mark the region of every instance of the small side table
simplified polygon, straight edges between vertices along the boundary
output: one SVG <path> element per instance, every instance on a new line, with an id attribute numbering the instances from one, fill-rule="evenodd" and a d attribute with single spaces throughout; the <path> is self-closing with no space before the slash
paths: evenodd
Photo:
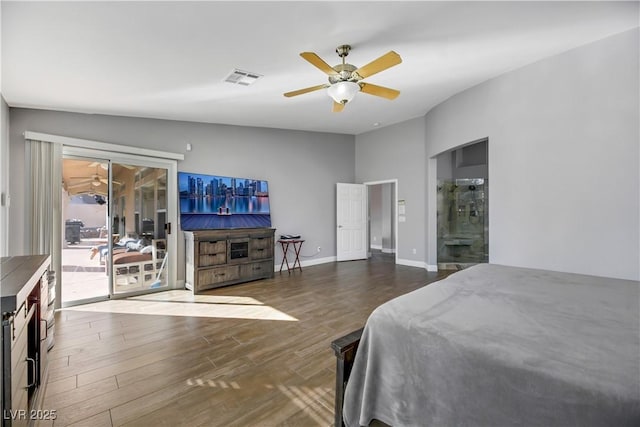
<path id="1" fill-rule="evenodd" d="M 281 239 L 277 242 L 281 244 L 283 253 L 283 257 L 280 268 L 280 273 L 282 270 L 286 262 L 287 271 L 290 273 L 291 271 L 296 269 L 296 263 L 301 272 L 302 270 L 299 257 L 302 245 L 305 240 L 299 239 Z M 294 251 L 295 257 L 294 261 L 292 265 L 289 264 L 287 254 L 288 256 L 289 245 L 292 245 Z"/>

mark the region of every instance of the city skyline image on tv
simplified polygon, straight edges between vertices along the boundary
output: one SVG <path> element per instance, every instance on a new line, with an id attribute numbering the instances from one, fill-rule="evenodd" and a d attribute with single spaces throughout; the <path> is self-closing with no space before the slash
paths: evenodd
<path id="1" fill-rule="evenodd" d="M 178 172 L 178 181 L 180 204 L 181 226 L 184 230 L 271 227 L 268 182 L 264 180 L 183 172 Z"/>

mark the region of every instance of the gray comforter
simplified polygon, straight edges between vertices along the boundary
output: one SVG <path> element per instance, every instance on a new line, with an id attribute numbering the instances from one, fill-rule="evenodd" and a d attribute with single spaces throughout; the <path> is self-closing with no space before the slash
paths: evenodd
<path id="1" fill-rule="evenodd" d="M 344 417 L 347 426 L 368 425 L 373 418 L 394 426 L 640 426 L 640 282 L 494 265 L 482 264 L 454 274 L 445 279 L 385 303 L 372 313 L 366 324 L 345 394 Z"/>

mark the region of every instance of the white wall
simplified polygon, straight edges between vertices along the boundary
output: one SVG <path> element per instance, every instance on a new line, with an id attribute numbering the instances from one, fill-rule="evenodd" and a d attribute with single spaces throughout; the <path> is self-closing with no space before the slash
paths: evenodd
<path id="1" fill-rule="evenodd" d="M 300 234 L 307 240 L 301 252 L 303 265 L 335 259 L 335 234 L 335 182 L 354 182 L 354 137 L 347 135 L 171 121 L 12 108 L 10 114 L 12 194 L 14 195 L 10 211 L 12 254 L 24 254 L 26 229 L 24 214 L 26 210 L 26 177 L 29 173 L 25 156 L 23 131 L 32 131 L 166 151 L 184 153 L 186 159 L 178 163 L 178 169 L 182 171 L 264 179 L 269 181 L 272 222 L 277 234 Z M 186 152 L 186 143 L 192 143 L 193 151 Z M 280 251 L 276 248 L 276 263 L 281 259 Z M 316 246 L 322 247 L 322 253 L 316 254 Z M 183 278 L 183 272 L 178 271 L 178 279 Z"/>
<path id="2" fill-rule="evenodd" d="M 490 227 L 490 262 L 494 263 L 640 280 L 640 223 L 639 46 L 639 30 L 635 29 L 555 56 L 503 75 L 458 94 L 431 110 L 425 119 L 428 158 L 462 144 L 485 137 L 489 137 Z M 435 193 L 431 190 L 428 201 L 429 221 L 428 227 L 429 257 L 435 255 Z M 435 185 L 433 170 L 427 170 L 427 189 Z M 428 159 L 426 168 L 432 168 L 437 162 Z"/>

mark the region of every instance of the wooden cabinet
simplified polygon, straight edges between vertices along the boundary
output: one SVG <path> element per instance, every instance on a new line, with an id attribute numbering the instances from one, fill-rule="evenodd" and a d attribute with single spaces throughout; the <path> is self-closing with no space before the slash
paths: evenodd
<path id="1" fill-rule="evenodd" d="M 26 426 L 35 419 L 31 416 L 38 407 L 40 386 L 46 382 L 47 354 L 48 337 L 50 332 L 47 320 L 53 315 L 49 311 L 50 294 L 48 276 L 50 257 L 43 255 L 0 258 L 0 287 L 2 291 L 0 302 L 2 313 L 2 426 Z"/>
<path id="2" fill-rule="evenodd" d="M 256 229 L 185 231 L 186 283 L 187 288 L 197 293 L 207 289 L 260 279 L 273 277 L 274 271 L 274 230 L 266 228 Z"/>

